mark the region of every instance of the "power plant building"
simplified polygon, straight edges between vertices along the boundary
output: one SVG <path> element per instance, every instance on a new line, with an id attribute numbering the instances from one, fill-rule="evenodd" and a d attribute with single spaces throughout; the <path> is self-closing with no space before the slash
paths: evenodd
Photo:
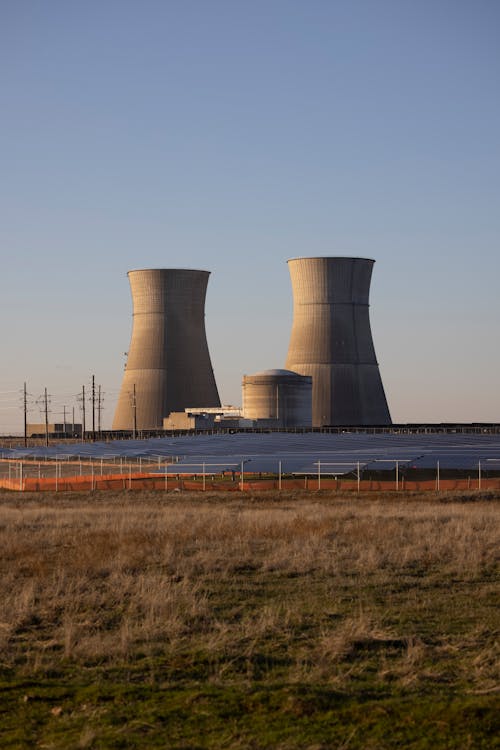
<path id="1" fill-rule="evenodd" d="M 373 344 L 369 316 L 369 291 L 374 261 L 370 259 L 346 257 L 305 257 L 288 260 L 293 293 L 294 307 L 293 322 L 286 365 L 287 369 L 312 377 L 312 422 L 315 427 L 331 425 L 389 425 L 391 420 Z"/>
<path id="2" fill-rule="evenodd" d="M 29 438 L 39 438 L 44 437 L 47 435 L 51 438 L 59 439 L 60 438 L 78 438 L 82 437 L 82 424 L 80 423 L 65 422 L 59 423 L 50 423 L 46 424 L 44 423 L 27 423 L 26 428 L 26 436 Z"/>
<path id="3" fill-rule="evenodd" d="M 204 311 L 209 272 L 204 270 L 176 269 L 143 269 L 128 272 L 133 304 L 133 327 L 125 371 L 113 422 L 113 430 L 138 430 L 159 429 L 163 428 L 163 419 L 171 413 L 183 411 L 187 406 L 218 407 L 220 402 L 207 344 Z"/>
<path id="4" fill-rule="evenodd" d="M 243 414 L 246 419 L 255 420 L 256 426 L 269 426 L 285 428 L 300 427 L 310 427 L 312 423 L 312 378 L 285 369 L 273 369 L 259 372 L 253 375 L 244 375 L 242 383 L 243 403 Z"/>
<path id="5" fill-rule="evenodd" d="M 242 411 L 239 407 L 235 407 L 230 405 L 222 405 L 219 407 L 191 407 L 187 408 L 182 412 L 172 412 L 163 421 L 163 429 L 168 431 L 187 430 L 212 430 L 227 429 L 250 428 L 254 426 L 253 421 L 242 419 Z"/>

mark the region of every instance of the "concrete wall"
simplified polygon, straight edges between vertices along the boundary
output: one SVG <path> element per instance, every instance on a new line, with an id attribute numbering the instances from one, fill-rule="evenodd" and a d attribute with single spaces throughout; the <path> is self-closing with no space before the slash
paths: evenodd
<path id="1" fill-rule="evenodd" d="M 205 298 L 209 275 L 209 271 L 180 269 L 145 269 L 128 272 L 133 302 L 133 327 L 126 368 L 113 422 L 113 430 L 132 429 L 134 420 L 133 393 L 135 384 L 137 430 L 163 428 L 163 419 L 172 412 L 181 412 L 188 406 L 220 406 L 220 401 L 212 368 L 206 337 L 204 315 Z"/>
<path id="2" fill-rule="evenodd" d="M 369 317 L 369 289 L 374 261 L 370 259 L 339 257 L 293 258 L 288 261 L 294 300 L 294 315 L 286 367 L 304 375 L 311 375 L 313 379 L 313 426 L 334 425 L 390 425 L 391 420 L 374 350 Z"/>
<path id="3" fill-rule="evenodd" d="M 264 426 L 269 420 L 269 426 L 280 427 L 310 427 L 312 423 L 312 381 L 310 377 L 305 377 L 293 372 L 285 370 L 269 370 L 251 375 L 245 375 L 242 382 L 243 404 L 243 413 L 246 419 L 259 420 L 259 426 Z"/>
<path id="4" fill-rule="evenodd" d="M 78 423 L 73 424 L 67 421 L 64 423 L 48 423 L 48 431 L 49 435 L 64 435 L 69 437 L 74 436 L 81 436 L 82 432 L 82 424 Z M 27 437 L 31 437 L 41 435 L 45 436 L 46 430 L 45 422 L 41 423 L 27 423 Z"/>
<path id="5" fill-rule="evenodd" d="M 163 420 L 163 429 L 168 430 L 213 429 L 214 424 L 214 415 L 193 414 L 185 412 L 171 412 L 168 417 Z"/>

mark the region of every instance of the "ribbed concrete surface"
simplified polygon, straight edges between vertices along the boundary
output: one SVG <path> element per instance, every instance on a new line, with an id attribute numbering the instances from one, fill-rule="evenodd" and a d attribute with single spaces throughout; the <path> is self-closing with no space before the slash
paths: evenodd
<path id="1" fill-rule="evenodd" d="M 285 370 L 270 370 L 250 375 L 245 375 L 242 382 L 243 404 L 243 414 L 245 418 L 259 420 L 275 420 L 278 427 L 310 427 L 312 423 L 312 385 L 311 378 L 302 376 L 296 373 Z"/>
<path id="2" fill-rule="evenodd" d="M 374 261 L 370 259 L 339 257 L 294 258 L 288 261 L 294 300 L 294 317 L 286 365 L 288 369 L 313 377 L 313 426 L 332 425 L 359 425 L 390 424 L 391 420 L 374 350 L 369 319 L 369 290 Z"/>
<path id="3" fill-rule="evenodd" d="M 113 429 L 133 429 L 133 392 L 135 384 L 136 395 L 137 429 L 161 429 L 165 417 L 172 411 L 180 411 L 189 406 L 219 406 L 220 402 L 210 359 L 205 330 L 204 309 L 209 272 L 201 270 L 173 269 L 147 269 L 128 272 L 133 302 L 133 327 L 126 368 L 113 422 Z"/>

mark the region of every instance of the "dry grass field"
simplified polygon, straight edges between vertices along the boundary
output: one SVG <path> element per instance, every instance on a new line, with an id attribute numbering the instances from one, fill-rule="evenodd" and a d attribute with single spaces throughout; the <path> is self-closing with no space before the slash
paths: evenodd
<path id="1" fill-rule="evenodd" d="M 1 581 L 0 586 L 0 748 L 268 748 L 313 750 L 499 748 L 498 585 L 500 493 L 359 496 L 332 492 L 259 495 L 154 493 L 0 494 Z"/>

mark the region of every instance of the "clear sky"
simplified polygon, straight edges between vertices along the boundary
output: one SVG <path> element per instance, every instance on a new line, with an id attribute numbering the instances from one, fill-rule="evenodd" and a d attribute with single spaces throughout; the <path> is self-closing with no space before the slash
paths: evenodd
<path id="1" fill-rule="evenodd" d="M 372 333 L 393 421 L 500 421 L 500 2 L 496 0 L 243 0 L 0 0 L 0 199 L 1 303 L 0 433 L 23 430 L 19 394 L 26 379 L 32 402 L 48 387 L 55 421 L 76 404 L 74 396 L 95 375 L 105 394 L 103 426 L 110 426 L 130 338 L 132 308 L 126 271 L 140 267 L 191 267 L 211 270 L 206 309 L 208 344 L 222 400 L 239 405 L 242 374 L 285 365 L 292 317 L 292 298 L 286 259 L 304 255 L 351 255 L 375 258 L 371 292 Z M 33 405 L 29 421 L 39 421 L 39 409 Z"/>

